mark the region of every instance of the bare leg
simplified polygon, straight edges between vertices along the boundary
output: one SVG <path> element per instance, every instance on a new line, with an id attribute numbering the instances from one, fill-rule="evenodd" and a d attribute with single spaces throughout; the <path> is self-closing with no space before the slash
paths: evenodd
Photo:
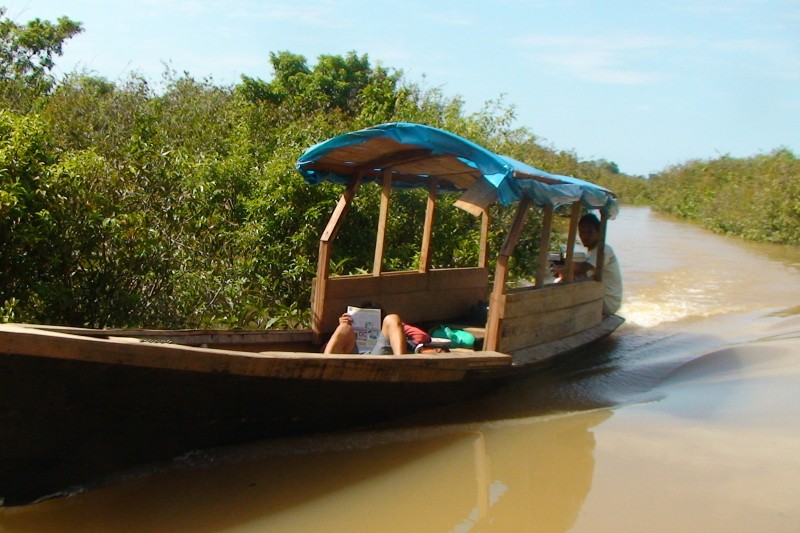
<path id="1" fill-rule="evenodd" d="M 324 349 L 324 354 L 349 354 L 354 353 L 356 342 L 356 335 L 351 325 L 351 320 L 349 316 L 343 315 L 339 324 Z"/>
<path id="2" fill-rule="evenodd" d="M 389 341 L 394 355 L 398 355 L 406 353 L 406 348 L 407 344 L 405 335 L 403 329 L 403 323 L 398 314 L 390 314 L 385 317 L 382 324 L 382 333 Z"/>

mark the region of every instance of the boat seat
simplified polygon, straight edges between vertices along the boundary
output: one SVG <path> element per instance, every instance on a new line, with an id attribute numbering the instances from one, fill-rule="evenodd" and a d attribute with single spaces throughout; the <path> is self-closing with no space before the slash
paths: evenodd
<path id="1" fill-rule="evenodd" d="M 385 272 L 378 276 L 364 275 L 334 276 L 326 281 L 322 307 L 323 311 L 317 322 L 321 334 L 331 333 L 337 326 L 339 317 L 349 305 L 361 306 L 366 301 L 380 306 L 386 314 L 395 313 L 408 323 L 420 326 L 441 324 L 454 317 L 463 317 L 457 320 L 462 324 L 477 303 L 488 300 L 488 270 L 484 267 L 436 269 L 427 272 L 408 271 L 398 272 Z M 313 292 L 311 309 L 315 308 L 314 302 L 321 296 Z"/>

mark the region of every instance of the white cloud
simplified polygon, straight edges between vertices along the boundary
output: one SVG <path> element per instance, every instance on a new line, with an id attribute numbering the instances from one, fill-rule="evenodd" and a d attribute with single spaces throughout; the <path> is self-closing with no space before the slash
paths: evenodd
<path id="1" fill-rule="evenodd" d="M 650 66 L 645 67 L 640 65 L 662 50 L 679 45 L 672 40 L 638 36 L 617 37 L 609 36 L 592 38 L 586 37 L 548 36 L 535 35 L 518 39 L 517 43 L 535 60 L 547 63 L 568 71 L 578 78 L 596 82 L 616 84 L 647 84 L 661 81 L 669 77 L 665 72 L 656 70 Z"/>

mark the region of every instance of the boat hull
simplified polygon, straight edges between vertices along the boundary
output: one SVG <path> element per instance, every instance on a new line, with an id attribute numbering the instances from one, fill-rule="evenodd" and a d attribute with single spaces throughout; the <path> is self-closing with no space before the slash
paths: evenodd
<path id="1" fill-rule="evenodd" d="M 542 346 L 539 352 L 515 359 L 512 355 L 489 352 L 452 353 L 435 356 L 334 356 L 280 352 L 258 353 L 92 338 L 96 334 L 72 335 L 19 327 L 0 327 L 0 468 L 0 498 L 5 506 L 21 505 L 68 492 L 133 467 L 172 459 L 192 451 L 271 438 L 358 428 L 480 395 L 539 369 L 543 362 L 587 346 L 612 332 L 623 320 L 617 319 L 600 328 L 556 345 Z"/>
<path id="2" fill-rule="evenodd" d="M 170 459 L 189 451 L 281 436 L 315 433 L 362 426 L 480 394 L 503 383 L 502 377 L 453 382 L 407 382 L 385 383 L 269 378 L 168 370 L 12 355 L 0 357 L 0 397 L 4 406 L 0 415 L 0 427 L 4 436 L 0 443 L 0 493 L 6 506 L 27 503 L 134 465 Z"/>

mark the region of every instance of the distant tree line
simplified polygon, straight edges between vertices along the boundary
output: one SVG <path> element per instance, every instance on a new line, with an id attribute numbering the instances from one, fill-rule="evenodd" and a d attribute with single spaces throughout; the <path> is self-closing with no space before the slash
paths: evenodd
<path id="1" fill-rule="evenodd" d="M 621 174 L 613 162 L 580 160 L 575 154 L 546 147 L 529 129 L 513 127 L 514 109 L 500 100 L 488 102 L 480 112 L 467 113 L 463 100 L 406 80 L 401 71 L 371 64 L 366 54 L 322 55 L 312 67 L 303 56 L 284 51 L 269 54 L 274 76 L 268 81 L 247 77 L 228 87 L 168 70 L 157 84 L 134 73 L 119 83 L 78 71 L 56 80 L 51 71 L 65 41 L 82 31 L 81 24 L 64 17 L 53 23 L 36 19 L 24 25 L 8 20 L 0 7 L 0 319 L 97 327 L 299 327 L 309 324 L 310 281 L 314 277 L 319 236 L 342 189 L 332 185 L 308 187 L 294 170 L 295 159 L 309 146 L 340 133 L 385 122 L 408 121 L 436 126 L 551 172 L 586 178 L 626 194 L 624 184 L 637 194 L 642 181 Z M 358 197 L 334 250 L 333 269 L 344 274 L 371 268 L 379 192 L 376 187 Z M 436 267 L 476 264 L 478 221 L 458 209 L 437 212 L 433 262 Z M 418 261 L 420 233 L 408 229 L 421 225 L 426 195 L 409 191 L 392 206 L 388 238 L 393 242 L 386 259 L 388 269 L 413 269 Z M 513 265 L 516 276 L 529 276 L 535 267 L 540 221 L 531 216 Z M 494 209 L 492 239 L 499 244 L 512 211 L 507 208 Z"/>
<path id="2" fill-rule="evenodd" d="M 697 223 L 717 232 L 740 236 L 751 240 L 796 245 L 800 245 L 800 162 L 793 152 L 784 147 L 770 153 L 744 158 L 721 157 L 710 160 L 695 160 L 671 167 L 652 177 L 647 183 L 646 200 L 654 209 L 672 214 Z"/>

